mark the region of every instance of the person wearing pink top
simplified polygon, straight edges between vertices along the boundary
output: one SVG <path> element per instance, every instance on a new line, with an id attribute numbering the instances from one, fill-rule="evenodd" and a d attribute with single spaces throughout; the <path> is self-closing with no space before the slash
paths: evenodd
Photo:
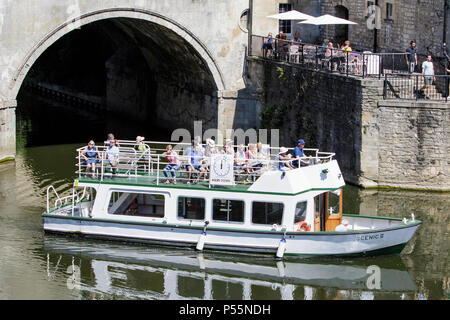
<path id="1" fill-rule="evenodd" d="M 167 145 L 166 150 L 166 151 L 161 155 L 166 157 L 168 162 L 168 165 L 163 169 L 163 173 L 167 179 L 164 184 L 169 184 L 170 182 L 169 177 L 169 171 L 172 176 L 173 180 L 173 184 L 176 184 L 176 175 L 175 171 L 178 171 L 180 168 L 180 163 L 177 152 L 173 150 L 171 145 Z"/>

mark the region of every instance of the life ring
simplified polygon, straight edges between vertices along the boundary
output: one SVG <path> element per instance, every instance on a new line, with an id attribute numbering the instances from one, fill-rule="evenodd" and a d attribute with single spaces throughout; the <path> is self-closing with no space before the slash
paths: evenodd
<path id="1" fill-rule="evenodd" d="M 303 221 L 298 224 L 298 226 L 297 231 L 299 232 L 306 231 L 310 231 L 310 225 L 307 224 L 307 222 Z"/>

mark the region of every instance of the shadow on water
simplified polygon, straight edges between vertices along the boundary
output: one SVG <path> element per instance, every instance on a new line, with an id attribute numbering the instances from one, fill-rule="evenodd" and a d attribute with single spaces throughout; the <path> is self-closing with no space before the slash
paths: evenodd
<path id="1" fill-rule="evenodd" d="M 118 116 L 106 110 L 93 112 L 82 109 L 78 109 L 72 106 L 68 107 L 57 101 L 53 101 L 28 93 L 25 89 L 19 93 L 17 112 L 17 148 L 21 150 L 25 147 L 29 147 L 60 144 L 85 143 L 92 139 L 98 144 L 104 142 L 108 133 L 113 133 L 117 139 L 133 140 L 139 135 L 156 140 L 161 140 L 166 141 L 170 140 L 171 132 L 159 126 L 155 118 L 153 123 L 144 122 L 140 119 L 127 119 L 122 116 Z"/>

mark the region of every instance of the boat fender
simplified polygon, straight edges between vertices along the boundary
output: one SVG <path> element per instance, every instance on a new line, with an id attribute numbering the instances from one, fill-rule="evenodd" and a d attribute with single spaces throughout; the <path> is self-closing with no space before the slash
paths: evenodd
<path id="1" fill-rule="evenodd" d="M 196 248 L 197 251 L 202 251 L 203 249 L 206 238 L 206 232 L 202 232 L 197 243 Z"/>
<path id="2" fill-rule="evenodd" d="M 306 231 L 310 231 L 311 229 L 310 230 L 310 225 L 307 224 L 307 222 L 303 221 L 298 224 L 298 226 L 297 231 L 299 232 Z"/>
<path id="3" fill-rule="evenodd" d="M 203 232 L 200 234 L 199 239 L 196 246 L 196 250 L 198 251 L 202 251 L 205 243 L 207 234 L 206 233 L 206 229 L 209 223 L 209 221 L 205 221 L 205 225 L 203 229 Z"/>
<path id="4" fill-rule="evenodd" d="M 285 238 L 283 237 L 280 241 L 278 249 L 276 254 L 276 258 L 278 259 L 282 259 L 284 255 L 284 253 L 286 249 L 286 245 L 287 243 Z"/>

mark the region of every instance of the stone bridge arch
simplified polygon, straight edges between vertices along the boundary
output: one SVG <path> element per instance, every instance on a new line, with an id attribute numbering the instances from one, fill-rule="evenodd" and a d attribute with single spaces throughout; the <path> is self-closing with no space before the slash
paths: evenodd
<path id="1" fill-rule="evenodd" d="M 213 77 L 219 91 L 226 90 L 225 83 L 221 72 L 213 56 L 206 46 L 206 45 L 184 26 L 170 18 L 158 13 L 142 9 L 128 8 L 110 8 L 87 13 L 66 22 L 56 28 L 49 33 L 32 48 L 18 68 L 14 76 L 9 85 L 9 91 L 6 99 L 11 100 L 15 100 L 25 77 L 28 71 L 39 57 L 52 45 L 59 39 L 75 29 L 94 22 L 108 19 L 119 18 L 126 18 L 147 21 L 166 28 L 170 30 L 188 42 L 197 52 L 206 63 Z"/>
<path id="2" fill-rule="evenodd" d="M 113 2 L 99 1 L 86 2 L 77 0 L 43 0 L 38 3 L 34 3 L 6 0 L 0 4 L 0 91 L 0 159 L 15 154 L 16 115 L 17 97 L 22 85 L 32 69 L 52 46 L 79 27 L 83 29 L 94 24 L 112 20 L 129 21 L 139 21 L 139 26 L 146 24 L 166 30 L 189 46 L 193 61 L 200 63 L 204 68 L 214 89 L 209 102 L 215 109 L 197 111 L 195 117 L 202 114 L 216 120 L 208 126 L 218 128 L 221 133 L 231 128 L 240 128 L 245 129 L 259 126 L 259 111 L 261 106 L 251 87 L 249 90 L 246 75 L 246 58 L 248 33 L 239 26 L 242 13 L 249 8 L 249 2 L 240 0 L 201 0 L 182 2 L 175 0 L 118 0 Z M 186 74 L 180 78 L 190 79 Z M 205 130 L 209 127 L 203 126 Z"/>

